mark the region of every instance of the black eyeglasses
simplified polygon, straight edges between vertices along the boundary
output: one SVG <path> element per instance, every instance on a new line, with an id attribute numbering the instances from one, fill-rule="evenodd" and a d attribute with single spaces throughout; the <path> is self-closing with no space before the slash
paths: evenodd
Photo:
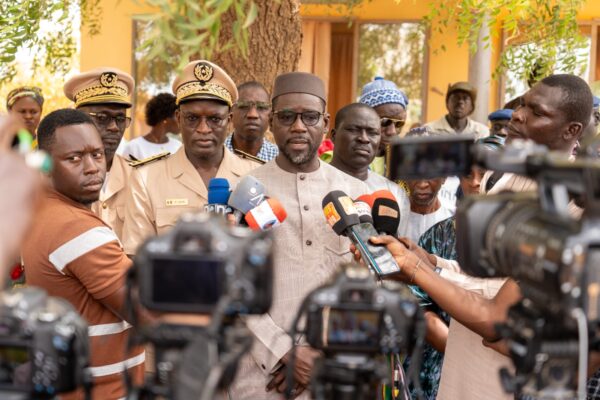
<path id="1" fill-rule="evenodd" d="M 235 107 L 239 110 L 244 113 L 246 113 L 250 111 L 252 107 L 255 107 L 258 112 L 266 112 L 270 110 L 271 106 L 269 103 L 262 102 L 256 101 L 237 101 L 239 102 L 235 103 Z"/>
<path id="2" fill-rule="evenodd" d="M 99 113 L 91 112 L 87 114 L 93 118 L 96 125 L 103 127 L 109 127 L 111 123 L 114 119 L 115 124 L 121 129 L 129 127 L 132 118 L 120 115 L 116 116 L 111 116 L 104 113 Z"/>
<path id="3" fill-rule="evenodd" d="M 227 117 L 223 117 L 215 115 L 206 117 L 193 114 L 189 113 L 185 113 L 182 118 L 184 126 L 190 129 L 195 130 L 201 123 L 202 119 L 206 119 L 206 123 L 210 129 L 218 129 L 223 127 L 227 121 Z"/>
<path id="4" fill-rule="evenodd" d="M 391 127 L 389 126 L 394 125 L 396 131 L 399 132 L 405 124 L 406 122 L 405 120 L 401 120 L 397 119 L 384 117 L 380 119 L 381 127 L 384 128 Z"/>
<path id="5" fill-rule="evenodd" d="M 278 122 L 285 126 L 289 126 L 293 125 L 299 116 L 305 126 L 313 126 L 317 124 L 324 113 L 316 111 L 310 111 L 296 112 L 289 110 L 281 110 L 273 113 L 277 118 Z"/>

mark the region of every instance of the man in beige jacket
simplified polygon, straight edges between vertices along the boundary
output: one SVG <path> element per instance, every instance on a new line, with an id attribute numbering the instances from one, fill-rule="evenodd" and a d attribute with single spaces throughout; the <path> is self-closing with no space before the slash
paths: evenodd
<path id="1" fill-rule="evenodd" d="M 125 208 L 125 190 L 128 178 L 131 171 L 125 159 L 115 153 L 124 133 L 132 119 L 127 116 L 127 110 L 132 106 L 129 97 L 134 88 L 134 79 L 128 74 L 113 67 L 101 67 L 76 75 L 64 84 L 64 92 L 67 98 L 74 102 L 76 108 L 90 116 L 100 133 L 105 150 L 107 169 L 105 183 L 101 191 L 99 200 L 92 205 L 92 211 L 111 227 L 121 240 Z"/>
<path id="2" fill-rule="evenodd" d="M 310 397 L 307 389 L 314 360 L 320 354 L 299 340 L 294 366 L 289 363 L 293 341 L 298 339 L 290 337 L 287 333 L 303 299 L 310 291 L 327 282 L 335 274 L 341 262 L 350 260 L 349 239 L 339 236 L 328 226 L 322 210 L 322 198 L 332 190 L 342 190 L 353 199 L 370 191 L 364 183 L 319 160 L 317 150 L 329 125 L 329 115 L 326 111 L 325 87 L 322 81 L 313 74 L 295 72 L 280 75 L 276 78 L 272 96 L 272 114 L 270 125 L 279 149 L 279 156 L 250 173 L 265 185 L 268 195 L 279 200 L 287 212 L 287 218 L 282 225 L 275 228 L 274 237 L 275 242 L 273 302 L 270 312 L 262 316 L 249 318 L 247 324 L 254 337 L 254 343 L 250 354 L 241 360 L 236 379 L 230 391 L 230 399 L 281 399 L 285 386 L 285 372 L 292 368 L 295 379 L 294 395 L 306 400 Z"/>
<path id="3" fill-rule="evenodd" d="M 208 202 L 208 182 L 215 177 L 226 178 L 233 185 L 243 176 L 260 165 L 252 161 L 239 158 L 224 148 L 228 125 L 231 120 L 231 108 L 237 99 L 237 90 L 233 81 L 225 71 L 217 65 L 207 61 L 201 60 L 189 63 L 173 83 L 173 91 L 176 96 L 177 109 L 175 115 L 182 133 L 183 146 L 174 154 L 157 161 L 135 168 L 131 175 L 126 201 L 125 221 L 123 231 L 123 242 L 126 253 L 130 255 L 135 254 L 138 247 L 147 237 L 163 233 L 173 227 L 180 215 L 187 211 L 203 211 L 203 206 Z"/>

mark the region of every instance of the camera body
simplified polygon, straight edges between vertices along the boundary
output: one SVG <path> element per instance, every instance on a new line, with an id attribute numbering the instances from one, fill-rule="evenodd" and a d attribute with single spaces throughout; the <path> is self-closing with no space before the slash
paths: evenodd
<path id="1" fill-rule="evenodd" d="M 255 232 L 243 227 L 227 225 L 223 218 L 206 213 L 196 214 L 184 214 L 173 228 L 166 234 L 147 240 L 140 248 L 135 258 L 134 265 L 141 303 L 150 310 L 175 313 L 194 313 L 209 314 L 213 312 L 219 301 L 226 295 L 227 299 L 226 315 L 247 314 L 262 314 L 270 309 L 272 298 L 272 261 L 273 245 L 270 231 Z"/>
<path id="2" fill-rule="evenodd" d="M 332 285 L 323 287 L 313 292 L 307 300 L 307 312 L 306 339 L 311 346 L 322 351 L 327 355 L 340 353 L 383 354 L 408 352 L 413 347 L 417 320 L 422 317 L 416 299 L 404 285 L 392 290 L 377 285 L 366 268 L 349 265 L 344 268 Z"/>
<path id="3" fill-rule="evenodd" d="M 573 384 L 578 366 L 578 357 L 587 352 L 587 335 L 593 341 L 600 317 L 600 160 L 593 158 L 570 159 L 567 155 L 549 152 L 544 146 L 517 140 L 498 151 L 492 151 L 474 143 L 473 137 L 444 136 L 398 140 L 392 145 L 391 170 L 393 179 L 422 179 L 444 176 L 466 176 L 474 165 L 505 174 L 516 174 L 529 178 L 529 187 L 538 191 L 523 193 L 502 193 L 495 195 L 465 197 L 458 205 L 456 215 L 456 229 L 458 262 L 466 273 L 479 277 L 511 277 L 518 282 L 524 300 L 510 308 L 506 322 L 498 326 L 499 335 L 506 340 L 517 372 L 514 378 L 505 370 L 500 372 L 505 389 L 547 398 L 566 399 L 575 397 Z M 572 217 L 573 202 L 584 207 L 581 219 Z M 590 327 L 585 329 L 586 320 Z"/>
<path id="4" fill-rule="evenodd" d="M 342 265 L 342 271 L 336 276 L 331 284 L 315 289 L 305 299 L 299 315 L 305 310 L 307 316 L 304 330 L 307 342 L 313 347 L 322 351 L 324 356 L 316 361 L 313 369 L 311 391 L 314 398 L 318 400 L 331 398 L 359 400 L 371 398 L 381 382 L 390 383 L 388 370 L 389 364 L 381 354 L 389 354 L 420 354 L 422 340 L 425 334 L 425 325 L 423 313 L 416 299 L 405 285 L 398 285 L 392 289 L 381 286 L 374 280 L 368 269 L 354 264 Z"/>
<path id="5" fill-rule="evenodd" d="M 0 392 L 20 392 L 36 398 L 54 398 L 57 394 L 72 391 L 81 386 L 91 385 L 91 376 L 88 372 L 90 352 L 88 339 L 87 324 L 67 301 L 49 296 L 41 289 L 26 287 L 0 293 Z"/>

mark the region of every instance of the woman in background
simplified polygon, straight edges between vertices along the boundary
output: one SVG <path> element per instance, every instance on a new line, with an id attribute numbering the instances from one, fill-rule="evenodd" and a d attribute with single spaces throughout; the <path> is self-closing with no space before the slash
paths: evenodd
<path id="1" fill-rule="evenodd" d="M 41 118 L 44 99 L 41 93 L 41 89 L 33 86 L 23 86 L 13 90 L 8 94 L 6 106 L 9 113 L 15 116 L 22 121 L 27 130 L 30 132 L 35 139 L 38 126 Z"/>

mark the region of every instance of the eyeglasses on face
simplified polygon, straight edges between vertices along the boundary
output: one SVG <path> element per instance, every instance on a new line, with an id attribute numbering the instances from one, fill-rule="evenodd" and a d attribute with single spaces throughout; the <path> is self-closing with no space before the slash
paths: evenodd
<path id="1" fill-rule="evenodd" d="M 391 126 L 392 125 L 394 125 L 396 131 L 400 131 L 407 121 L 398 119 L 384 117 L 380 119 L 382 129 L 383 128 L 387 128 Z"/>
<path id="2" fill-rule="evenodd" d="M 121 115 L 115 116 L 111 116 L 105 113 L 99 112 L 98 113 L 94 112 L 91 112 L 87 114 L 90 115 L 96 124 L 97 125 L 102 127 L 106 127 L 110 126 L 111 122 L 114 121 L 118 128 L 125 128 L 129 127 L 132 118 Z"/>
<path id="3" fill-rule="evenodd" d="M 246 113 L 250 111 L 253 107 L 259 112 L 267 112 L 271 109 L 271 105 L 268 103 L 256 101 L 239 101 L 233 106 L 239 110 L 244 113 Z"/>
<path id="4" fill-rule="evenodd" d="M 196 129 L 204 118 L 209 128 L 213 129 L 217 129 L 221 128 L 225 125 L 227 121 L 227 117 L 220 116 L 216 115 L 208 116 L 201 116 L 191 113 L 184 113 L 182 117 L 184 126 L 190 129 Z"/>
<path id="5" fill-rule="evenodd" d="M 279 123 L 285 126 L 289 126 L 293 125 L 299 116 L 305 126 L 314 126 L 320 121 L 321 117 L 325 113 L 316 111 L 310 111 L 296 112 L 289 110 L 281 110 L 273 113 L 276 117 Z"/>

